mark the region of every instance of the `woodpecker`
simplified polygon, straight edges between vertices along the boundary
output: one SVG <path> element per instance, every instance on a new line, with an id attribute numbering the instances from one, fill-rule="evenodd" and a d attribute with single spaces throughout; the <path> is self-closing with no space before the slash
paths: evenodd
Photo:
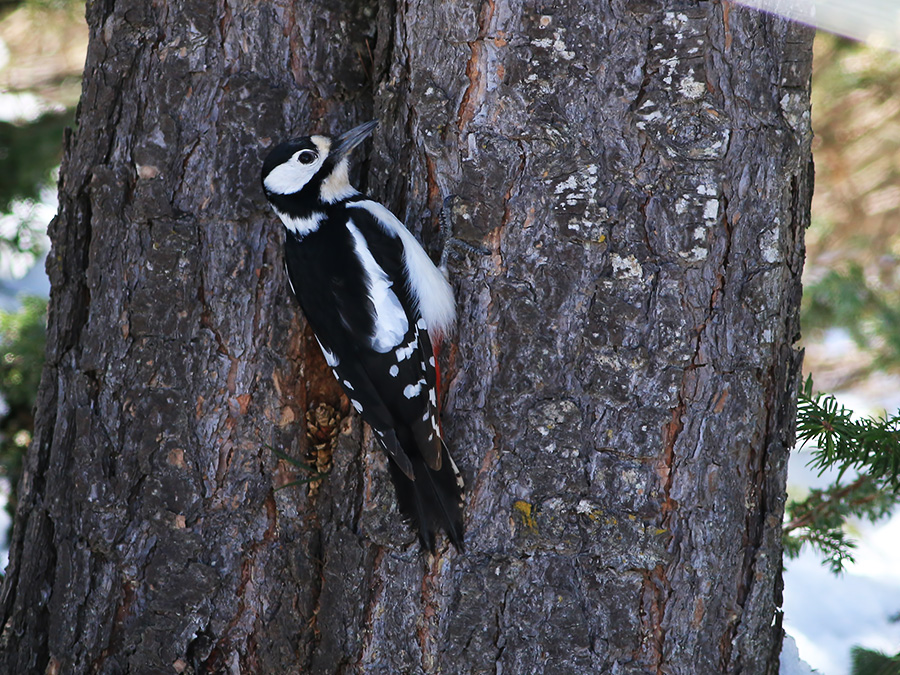
<path id="1" fill-rule="evenodd" d="M 437 533 L 443 529 L 458 551 L 463 549 L 462 478 L 442 438 L 437 401 L 438 366 L 432 345 L 439 344 L 455 322 L 455 303 L 449 283 L 418 242 L 394 214 L 353 187 L 348 179 L 349 153 L 370 135 L 377 123 L 372 120 L 336 137 L 314 135 L 292 139 L 273 147 L 261 167 L 264 194 L 284 226 L 284 259 L 289 283 L 331 369 L 355 409 L 370 426 L 386 454 L 401 513 L 415 523 L 423 547 L 434 553 Z"/>

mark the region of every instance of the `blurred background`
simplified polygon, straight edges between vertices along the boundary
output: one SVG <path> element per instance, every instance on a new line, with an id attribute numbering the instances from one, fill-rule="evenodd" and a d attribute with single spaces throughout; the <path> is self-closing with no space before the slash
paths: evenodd
<path id="1" fill-rule="evenodd" d="M 816 179 L 812 224 L 808 233 L 802 320 L 805 373 L 813 375 L 815 391 L 834 393 L 836 406 L 859 418 L 892 418 L 900 409 L 900 61 L 900 54 L 820 32 L 816 39 L 813 78 L 813 118 Z M 6 567 L 6 542 L 23 452 L 28 447 L 33 427 L 32 412 L 43 356 L 48 285 L 43 269 L 49 243 L 44 230 L 57 211 L 55 189 L 64 127 L 73 125 L 87 43 L 83 0 L 0 1 L 0 500 L 7 503 L 0 516 L 0 570 Z M 898 494 L 852 470 L 840 476 L 834 469 L 822 473 L 807 465 L 814 454 L 808 447 L 794 453 L 790 464 L 786 546 L 784 624 L 803 660 L 824 675 L 900 674 L 900 660 L 889 658 L 900 652 L 900 517 L 895 516 Z M 811 672 L 802 666 L 783 666 L 782 673 Z"/>
<path id="2" fill-rule="evenodd" d="M 10 515 L 15 509 L 15 490 L 21 470 L 21 457 L 31 440 L 33 428 L 33 407 L 43 361 L 46 307 L 49 283 L 44 272 L 44 261 L 50 244 L 44 232 L 56 212 L 56 178 L 60 161 L 63 129 L 74 124 L 88 39 L 83 0 L 29 0 L 22 2 L 0 0 L 0 501 L 7 505 L 0 509 L 0 567 L 6 568 Z"/>
<path id="3" fill-rule="evenodd" d="M 812 375 L 817 391 L 830 393 L 857 417 L 895 417 L 900 409 L 900 53 L 856 42 L 819 31 L 814 46 L 812 106 L 813 148 L 816 174 L 811 226 L 806 236 L 807 251 L 801 321 L 804 353 L 804 376 Z M 825 675 L 900 675 L 900 660 L 870 662 L 876 656 L 858 649 L 862 647 L 896 656 L 900 650 L 900 526 L 896 491 L 885 490 L 879 497 L 864 488 L 850 500 L 866 501 L 875 508 L 841 520 L 845 541 L 855 545 L 837 574 L 828 560 L 829 551 L 807 545 L 786 562 L 784 604 L 786 632 L 795 639 L 801 658 Z M 789 502 L 803 500 L 815 489 L 830 490 L 838 479 L 836 470 L 822 474 L 807 465 L 812 455 L 808 447 L 792 454 L 788 479 Z M 837 483 L 845 488 L 861 481 L 852 470 Z M 856 670 L 851 668 L 851 651 L 856 647 Z"/>

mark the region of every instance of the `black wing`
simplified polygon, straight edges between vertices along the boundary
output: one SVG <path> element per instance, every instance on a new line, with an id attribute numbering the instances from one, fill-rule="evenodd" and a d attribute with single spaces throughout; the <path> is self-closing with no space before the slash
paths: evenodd
<path id="1" fill-rule="evenodd" d="M 388 453 L 408 477 L 413 478 L 413 471 L 406 453 L 414 450 L 403 448 L 395 434 L 399 426 L 411 431 L 416 448 L 428 465 L 437 471 L 441 465 L 441 442 L 436 408 L 434 358 L 426 328 L 417 314 L 404 278 L 403 245 L 400 239 L 385 231 L 366 209 L 356 208 L 329 217 L 319 230 L 299 239 L 287 232 L 285 246 L 285 261 L 292 287 L 342 387 L 364 419 L 372 426 Z M 407 315 L 407 330 L 401 339 L 384 352 L 375 351 L 369 344 L 375 330 L 371 300 L 368 305 L 360 300 L 367 297 L 364 270 L 347 227 L 348 217 L 362 235 L 374 260 L 392 282 L 391 287 Z"/>

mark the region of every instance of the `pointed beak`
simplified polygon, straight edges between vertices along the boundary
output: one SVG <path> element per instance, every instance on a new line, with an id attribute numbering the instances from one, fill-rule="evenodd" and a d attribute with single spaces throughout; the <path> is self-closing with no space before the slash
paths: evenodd
<path id="1" fill-rule="evenodd" d="M 348 155 L 352 150 L 366 139 L 372 133 L 378 122 L 374 120 L 358 126 L 342 134 L 337 140 L 336 147 L 330 152 L 339 161 Z"/>

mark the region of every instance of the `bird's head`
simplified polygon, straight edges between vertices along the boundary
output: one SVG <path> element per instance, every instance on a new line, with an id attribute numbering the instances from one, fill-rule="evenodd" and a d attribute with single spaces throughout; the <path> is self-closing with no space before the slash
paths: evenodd
<path id="1" fill-rule="evenodd" d="M 295 195 L 308 186 L 318 188 L 315 197 L 326 203 L 332 203 L 355 193 L 348 179 L 348 154 L 371 134 L 377 122 L 371 121 L 354 128 L 336 138 L 324 135 L 314 135 L 292 139 L 278 145 L 270 151 L 263 164 L 262 171 L 262 182 L 265 193 L 270 198 L 275 195 Z"/>

